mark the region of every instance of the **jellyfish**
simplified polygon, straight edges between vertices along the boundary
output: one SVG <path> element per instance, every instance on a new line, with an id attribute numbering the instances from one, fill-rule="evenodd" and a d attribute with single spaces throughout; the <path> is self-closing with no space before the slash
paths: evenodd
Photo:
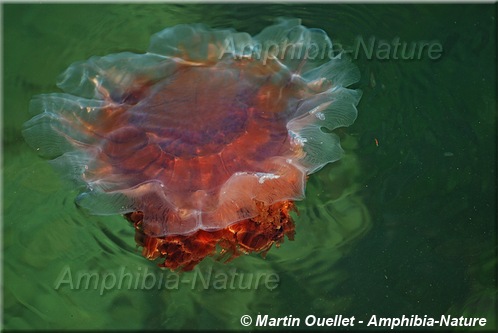
<path id="1" fill-rule="evenodd" d="M 281 19 L 254 36 L 231 29 L 212 29 L 202 24 L 183 24 L 168 28 L 153 35 L 145 54 L 126 52 L 94 57 L 73 64 L 59 77 L 58 86 L 63 92 L 35 96 L 30 103 L 30 112 L 35 116 L 24 124 L 23 134 L 28 144 L 50 161 L 63 177 L 73 180 L 82 190 L 75 200 L 78 206 L 96 215 L 122 214 L 133 224 L 136 232 L 135 238 L 145 257 L 152 260 L 161 258 L 160 266 L 176 270 L 191 270 L 205 258 L 216 254 L 228 261 L 240 255 L 255 252 L 265 254 L 275 243 L 278 247 L 285 237 L 293 239 L 295 230 L 292 212 L 296 210 L 294 202 L 304 198 L 307 177 L 329 163 L 338 160 L 344 152 L 334 129 L 351 125 L 356 118 L 361 91 L 347 88 L 360 79 L 358 69 L 343 53 L 333 52 L 332 42 L 323 30 L 303 27 L 299 19 Z"/>

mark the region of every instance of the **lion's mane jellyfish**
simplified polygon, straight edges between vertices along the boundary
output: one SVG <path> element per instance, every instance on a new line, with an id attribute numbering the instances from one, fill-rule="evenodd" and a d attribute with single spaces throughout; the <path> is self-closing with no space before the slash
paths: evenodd
<path id="1" fill-rule="evenodd" d="M 143 255 L 149 259 L 164 258 L 162 265 L 171 269 L 189 270 L 206 257 L 218 251 L 229 260 L 243 253 L 268 251 L 272 245 L 282 243 L 284 236 L 293 239 L 294 225 L 289 213 L 295 209 L 293 201 L 303 199 L 307 176 L 342 155 L 338 137 L 330 131 L 352 124 L 357 114 L 356 106 L 361 96 L 359 91 L 345 88 L 359 79 L 357 68 L 340 54 L 333 56 L 332 43 L 324 31 L 303 27 L 298 19 L 286 19 L 266 28 L 255 36 L 230 30 L 210 29 L 203 25 L 179 25 L 154 34 L 146 54 L 117 53 L 72 64 L 61 76 L 58 85 L 64 92 L 36 96 L 29 108 L 36 115 L 24 125 L 23 133 L 28 143 L 59 168 L 63 176 L 71 178 L 84 187 L 75 203 L 97 215 L 122 214 L 135 225 L 137 243 L 143 247 Z"/>

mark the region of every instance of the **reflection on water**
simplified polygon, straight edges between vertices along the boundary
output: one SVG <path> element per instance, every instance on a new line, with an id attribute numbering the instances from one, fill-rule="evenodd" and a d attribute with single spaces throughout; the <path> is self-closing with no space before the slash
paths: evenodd
<path id="1" fill-rule="evenodd" d="M 417 313 L 486 316 L 491 323 L 494 319 L 495 226 L 496 201 L 494 195 L 496 105 L 494 12 L 491 7 L 400 6 L 248 5 L 193 5 L 86 5 L 53 5 L 19 6 L 4 6 L 4 113 L 4 184 L 3 188 L 4 276 L 4 325 L 9 329 L 30 328 L 240 328 L 240 315 L 261 313 L 276 317 L 290 315 L 303 318 L 309 314 L 328 316 L 335 314 L 364 316 L 376 313 L 388 316 Z M 364 91 L 356 124 L 341 133 L 347 157 L 310 177 L 306 200 L 298 203 L 300 215 L 296 217 L 296 241 L 285 241 L 280 248 L 272 248 L 265 260 L 256 255 L 241 257 L 227 264 L 206 259 L 196 271 L 181 275 L 187 281 L 211 272 L 219 277 L 219 290 L 212 284 L 180 283 L 178 288 L 140 288 L 113 285 L 103 290 L 105 275 L 109 284 L 123 272 L 141 276 L 152 271 L 155 278 L 175 279 L 171 272 L 158 270 L 155 263 L 144 260 L 135 246 L 133 228 L 120 216 L 102 217 L 88 216 L 72 203 L 78 191 L 63 181 L 25 145 L 20 134 L 21 124 L 28 119 L 28 102 L 34 94 L 56 91 L 56 78 L 71 62 L 120 51 L 144 52 L 151 34 L 173 24 L 199 22 L 218 27 L 232 27 L 255 34 L 279 16 L 303 18 L 304 25 L 324 28 L 334 41 L 350 48 L 358 35 L 389 40 L 397 36 L 406 41 L 439 39 L 445 48 L 440 62 L 422 61 L 401 62 L 368 60 L 362 54 L 355 62 L 363 73 L 359 87 Z M 230 289 L 222 280 L 236 274 L 279 275 L 277 288 Z M 98 287 L 71 289 L 70 282 L 83 273 L 96 273 Z"/>

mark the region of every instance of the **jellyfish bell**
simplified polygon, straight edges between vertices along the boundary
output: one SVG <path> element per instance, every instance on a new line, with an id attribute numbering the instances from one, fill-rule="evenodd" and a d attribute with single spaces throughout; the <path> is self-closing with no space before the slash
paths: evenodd
<path id="1" fill-rule="evenodd" d="M 358 69 L 342 55 L 321 60 L 321 64 L 306 58 L 312 45 L 316 54 L 326 54 L 332 43 L 323 30 L 306 28 L 296 19 L 286 19 L 268 27 L 255 37 L 232 30 L 211 29 L 203 25 L 179 25 L 153 34 L 147 54 L 136 54 L 127 52 L 92 58 L 71 65 L 62 75 L 58 85 L 65 93 L 39 95 L 32 100 L 30 110 L 36 115 L 24 125 L 23 133 L 27 142 L 60 169 L 62 173 L 85 187 L 76 200 L 77 204 L 95 214 L 123 214 L 136 227 L 136 239 L 148 259 L 164 258 L 163 266 L 188 270 L 221 247 L 223 254 L 233 258 L 243 253 L 268 251 L 272 245 L 282 243 L 284 236 L 293 239 L 294 225 L 290 214 L 295 208 L 294 201 L 303 199 L 307 175 L 340 158 L 342 152 L 338 137 L 329 131 L 354 123 L 361 92 L 346 88 L 359 79 Z"/>

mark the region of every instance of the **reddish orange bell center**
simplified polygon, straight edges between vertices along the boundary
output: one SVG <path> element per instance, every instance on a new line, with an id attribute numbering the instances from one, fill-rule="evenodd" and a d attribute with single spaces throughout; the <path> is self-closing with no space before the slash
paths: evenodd
<path id="1" fill-rule="evenodd" d="M 205 67 L 192 67 L 180 66 L 176 72 L 165 80 L 144 86 L 147 91 L 132 94 L 145 97 L 124 112 L 119 106 L 119 113 L 127 122 L 126 126 L 120 125 L 108 135 L 99 159 L 114 167 L 109 172 L 108 167 L 87 172 L 87 179 L 98 179 L 108 174 L 119 175 L 120 181 L 128 179 L 131 187 L 155 178 L 164 185 L 173 206 L 177 207 L 176 215 L 162 216 L 153 225 L 145 223 L 142 229 L 149 234 L 161 233 L 164 227 L 158 225 L 169 220 L 169 225 L 180 222 L 183 218 L 199 211 L 214 211 L 219 205 L 221 187 L 235 174 L 263 174 L 272 168 L 282 168 L 267 162 L 268 156 L 279 156 L 282 152 L 291 151 L 283 100 L 287 98 L 285 88 L 267 81 L 271 72 L 264 75 L 264 71 L 255 64 L 243 61 L 239 67 L 229 68 L 225 66 Z M 259 75 L 243 74 L 243 66 L 251 66 Z M 293 191 L 293 185 L 281 189 L 281 194 Z M 300 183 L 299 179 L 288 178 L 287 184 Z M 149 200 L 151 210 L 155 201 Z M 149 217 L 147 209 L 143 209 L 145 216 Z"/>
<path id="2" fill-rule="evenodd" d="M 128 125 L 124 126 L 110 117 L 101 121 L 107 123 L 115 123 L 116 130 L 106 128 L 110 133 L 103 148 L 101 158 L 114 166 L 113 174 L 122 174 L 125 178 L 133 171 L 133 178 L 137 184 L 152 178 L 158 179 L 172 188 L 192 191 L 217 189 L 236 172 L 265 172 L 260 163 L 268 157 L 290 149 L 286 125 L 287 119 L 280 113 L 284 109 L 285 91 L 270 83 L 262 84 L 265 79 L 265 75 L 244 77 L 240 68 L 198 67 L 181 67 L 176 73 L 164 81 L 146 87 L 150 91 L 137 94 L 147 96 L 125 111 L 125 115 L 120 117 L 127 120 Z M 114 114 L 124 113 L 119 106 Z M 92 178 L 99 178 L 102 174 L 95 174 Z M 109 174 L 107 169 L 102 171 Z"/>

